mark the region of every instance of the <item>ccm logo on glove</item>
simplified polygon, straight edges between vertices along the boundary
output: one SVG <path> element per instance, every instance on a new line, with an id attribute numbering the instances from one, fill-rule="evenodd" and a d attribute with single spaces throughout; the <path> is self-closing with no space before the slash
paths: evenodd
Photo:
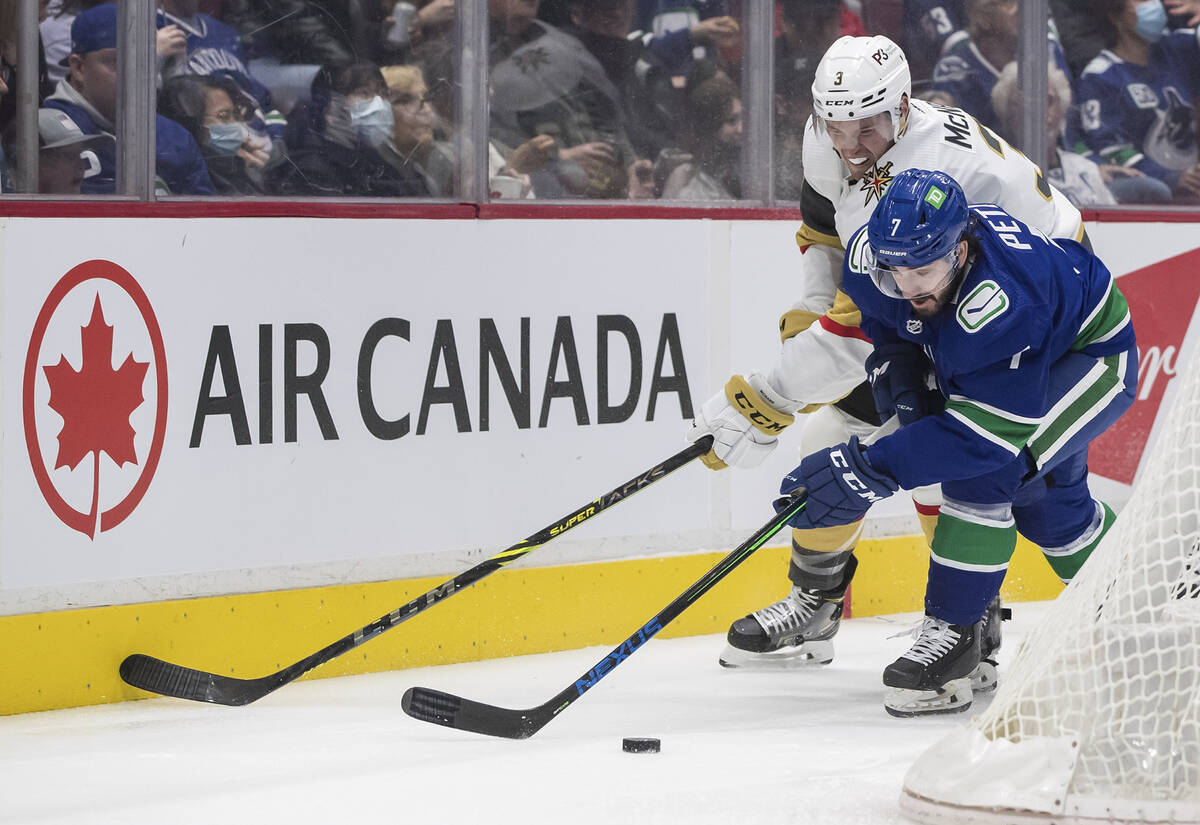
<path id="1" fill-rule="evenodd" d="M 755 400 L 750 399 L 743 391 L 736 391 L 732 394 L 731 399 L 745 417 L 759 430 L 768 434 L 781 433 L 788 424 L 765 416 L 758 408 Z"/>
<path id="2" fill-rule="evenodd" d="M 852 471 L 843 449 L 839 447 L 832 450 L 829 455 L 830 464 L 846 471 L 841 474 L 842 480 L 848 488 L 855 492 L 867 502 L 873 503 L 884 499 L 878 495 Z"/>

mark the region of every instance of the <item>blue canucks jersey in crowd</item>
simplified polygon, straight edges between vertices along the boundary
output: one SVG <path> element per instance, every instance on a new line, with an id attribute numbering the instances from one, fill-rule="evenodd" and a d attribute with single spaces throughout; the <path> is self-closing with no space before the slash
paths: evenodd
<path id="1" fill-rule="evenodd" d="M 1145 66 L 1129 63 L 1106 49 L 1088 64 L 1080 79 L 1078 93 L 1083 139 L 1089 148 L 1107 163 L 1131 166 L 1174 187 L 1181 173 L 1197 163 L 1198 155 L 1193 115 L 1193 98 L 1200 93 L 1200 46 L 1197 29 L 1179 29 L 1169 33 L 1150 46 L 1150 62 Z"/>
<path id="2" fill-rule="evenodd" d="M 962 0 L 905 0 L 903 5 L 905 50 L 910 60 L 934 62 L 940 54 L 948 38 L 965 27 L 965 13 Z"/>
<path id="3" fill-rule="evenodd" d="M 945 43 L 943 56 L 934 67 L 931 89 L 947 93 L 953 97 L 953 105 L 966 111 L 982 123 L 1010 140 L 1017 136 L 1005 133 L 991 104 L 991 96 L 1003 66 L 997 67 L 988 61 L 964 30 L 952 35 Z M 1049 44 L 1051 62 L 1071 78 L 1063 48 L 1052 32 Z"/>
<path id="4" fill-rule="evenodd" d="M 175 121 L 159 115 L 156 119 L 156 162 L 157 186 L 162 194 L 216 195 L 199 146 L 188 131 Z M 83 155 L 88 165 L 81 187 L 82 194 L 114 194 L 116 190 L 116 157 L 115 142 L 99 142 L 84 151 Z M 56 92 L 43 103 L 45 107 L 58 109 L 66 113 L 86 135 L 111 134 L 115 131 L 66 81 L 61 81 Z"/>
<path id="5" fill-rule="evenodd" d="M 189 19 L 180 18 L 159 10 L 156 25 L 160 29 L 170 25 L 178 26 L 187 36 L 187 54 L 181 65 L 166 69 L 168 73 L 172 71 L 200 75 L 224 75 L 235 81 L 258 110 L 255 121 L 248 124 L 253 128 L 271 133 L 272 138 L 280 138 L 287 121 L 277 112 L 273 111 L 272 97 L 268 88 L 252 76 L 244 61 L 244 51 L 240 37 L 233 28 L 206 14 L 200 13 Z"/>
<path id="6" fill-rule="evenodd" d="M 930 359 L 947 406 L 943 412 L 919 419 L 871 447 L 871 452 L 905 489 L 940 481 L 973 478 L 1014 460 L 1048 412 L 1050 366 L 1072 351 L 1101 358 L 1122 353 L 1134 344 L 1134 332 L 1126 303 L 1108 269 L 1081 245 L 1071 240 L 1050 240 L 991 204 L 969 207 L 981 252 L 972 258 L 952 300 L 932 318 L 916 315 L 908 301 L 884 296 L 869 275 L 872 259 L 865 226 L 852 237 L 843 269 L 843 288 L 862 312 L 861 328 L 878 345 L 899 340 L 921 345 Z"/>

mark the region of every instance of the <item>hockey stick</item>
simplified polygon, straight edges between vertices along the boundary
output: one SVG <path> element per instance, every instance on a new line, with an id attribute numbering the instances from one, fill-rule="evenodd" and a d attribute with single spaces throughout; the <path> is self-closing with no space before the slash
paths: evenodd
<path id="1" fill-rule="evenodd" d="M 578 509 L 520 542 L 502 551 L 387 614 L 295 663 L 267 676 L 245 679 L 185 667 L 142 654 L 131 654 L 120 665 L 120 676 L 126 683 L 143 690 L 184 699 L 234 706 L 246 705 L 263 697 L 319 666 L 357 647 L 480 580 L 629 497 L 706 453 L 711 448 L 712 436 L 706 436 L 659 464 Z"/>
<path id="2" fill-rule="evenodd" d="M 402 697 L 402 709 L 410 716 L 419 720 L 492 736 L 514 739 L 526 739 L 532 736 L 591 688 L 720 581 L 774 535 L 805 506 L 805 496 L 800 494 L 793 497 L 785 508 L 633 634 L 577 679 L 545 703 L 525 710 L 509 709 L 486 704 L 439 691 L 420 687 L 409 688 Z"/>

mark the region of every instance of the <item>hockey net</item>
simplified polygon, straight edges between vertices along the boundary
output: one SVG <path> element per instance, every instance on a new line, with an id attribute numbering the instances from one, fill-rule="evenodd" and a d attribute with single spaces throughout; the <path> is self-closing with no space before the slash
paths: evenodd
<path id="1" fill-rule="evenodd" d="M 1141 467 L 1130 499 L 1111 530 L 1001 675 L 999 691 L 986 711 L 919 757 L 906 775 L 900 806 L 909 817 L 928 823 L 1200 823 L 1200 369 L 1194 346 L 1163 404 L 1171 403 L 1166 422 Z"/>

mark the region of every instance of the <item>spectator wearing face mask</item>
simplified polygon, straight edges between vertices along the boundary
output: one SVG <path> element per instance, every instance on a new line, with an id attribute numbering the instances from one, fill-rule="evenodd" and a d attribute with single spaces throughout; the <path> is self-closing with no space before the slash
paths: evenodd
<path id="1" fill-rule="evenodd" d="M 379 151 L 384 160 L 403 173 L 420 176 L 432 194 L 441 196 L 451 194 L 455 169 L 453 148 L 445 142 L 436 140 L 434 131 L 435 115 L 430 103 L 429 90 L 420 67 L 408 65 L 382 67 L 382 72 L 388 88 L 388 100 L 391 106 L 394 120 L 392 134 Z"/>
<path id="2" fill-rule="evenodd" d="M 373 63 L 357 62 L 348 64 L 335 63 L 321 67 L 313 81 L 310 101 L 303 116 L 290 118 L 286 141 L 288 146 L 287 157 L 267 173 L 267 186 L 274 194 L 302 196 L 428 197 L 432 194 L 423 176 L 407 173 L 386 162 L 379 152 L 393 134 L 395 118 L 387 98 L 388 90 L 379 68 Z"/>
<path id="3" fill-rule="evenodd" d="M 68 60 L 69 74 L 45 102 L 46 107 L 62 110 L 88 135 L 114 134 L 117 104 L 117 8 L 115 4 L 106 3 L 82 12 L 72 22 L 72 47 Z M 195 140 L 177 123 L 159 115 L 156 120 L 156 188 L 160 194 L 183 194 L 210 195 L 214 193 L 205 163 Z M 116 189 L 116 146 L 96 148 L 98 163 L 95 169 L 89 169 L 82 186 L 83 194 L 113 194 Z"/>
<path id="4" fill-rule="evenodd" d="M 1079 82 L 1080 114 L 1085 144 L 1107 163 L 1134 168 L 1168 185 L 1178 200 L 1200 200 L 1200 170 L 1193 101 L 1200 92 L 1200 44 L 1196 29 L 1167 30 L 1167 14 L 1161 0 L 1095 0 L 1094 8 L 1107 47 L 1088 64 Z"/>
<path id="5" fill-rule="evenodd" d="M 263 171 L 271 160 L 271 141 L 247 126 L 247 121 L 253 114 L 253 104 L 247 99 L 237 83 L 230 78 L 218 76 L 184 75 L 167 80 L 160 92 L 158 100 L 159 113 L 179 123 L 193 136 L 200 147 L 216 191 L 224 195 L 264 195 Z"/>

